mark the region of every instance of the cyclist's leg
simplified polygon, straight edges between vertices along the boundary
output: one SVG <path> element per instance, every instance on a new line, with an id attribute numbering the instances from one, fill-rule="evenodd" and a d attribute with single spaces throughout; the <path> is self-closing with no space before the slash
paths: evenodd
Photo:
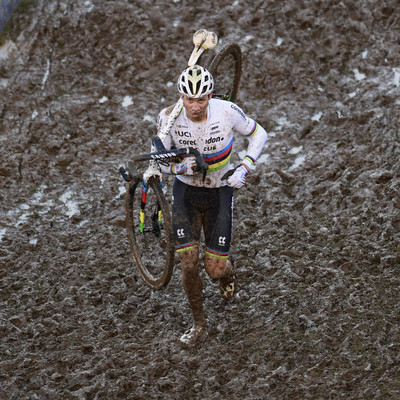
<path id="1" fill-rule="evenodd" d="M 175 179 L 173 191 L 172 213 L 175 248 L 178 254 L 191 250 L 192 248 L 199 247 L 199 243 L 201 226 L 201 221 L 200 217 L 196 211 L 191 205 L 190 198 L 191 192 L 190 194 L 191 187 L 180 181 L 179 179 Z"/>
<path id="2" fill-rule="evenodd" d="M 204 226 L 206 243 L 205 260 L 205 270 L 212 279 L 221 279 L 230 274 L 231 268 L 231 264 L 228 259 L 231 239 L 232 227 L 233 203 L 233 188 L 226 186 L 218 189 L 219 195 L 214 207 L 208 211 Z"/>
<path id="3" fill-rule="evenodd" d="M 199 248 L 199 243 L 201 228 L 201 215 L 190 207 L 190 193 L 186 193 L 190 187 L 176 179 L 174 186 L 174 198 L 172 208 L 174 231 L 176 247 L 181 263 L 182 279 L 183 286 L 192 311 L 194 322 L 193 332 L 184 335 L 181 339 L 186 343 L 190 344 L 191 341 L 196 340 L 199 333 L 203 333 L 206 324 L 203 309 L 202 289 L 203 287 L 200 275 Z"/>
<path id="4" fill-rule="evenodd" d="M 221 279 L 227 275 L 228 275 L 231 270 L 231 263 L 226 256 L 221 258 L 208 250 L 206 250 L 205 255 L 205 269 L 208 275 L 213 279 Z"/>
<path id="5" fill-rule="evenodd" d="M 179 253 L 180 263 L 181 261 L 182 281 L 185 292 L 192 310 L 193 318 L 195 326 L 204 326 L 206 325 L 204 316 L 202 292 L 203 286 L 200 274 L 199 247 L 197 246 Z"/>

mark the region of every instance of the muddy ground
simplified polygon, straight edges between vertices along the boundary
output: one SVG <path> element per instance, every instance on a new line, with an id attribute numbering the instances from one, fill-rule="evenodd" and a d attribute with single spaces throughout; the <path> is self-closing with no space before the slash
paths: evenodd
<path id="1" fill-rule="evenodd" d="M 250 1 L 132 0 L 24 0 L 1 37 L 0 58 L 0 265 L 0 399 L 400 399 L 400 269 L 400 141 L 400 4 L 389 0 Z M 117 171 L 135 152 L 148 150 L 159 110 L 177 99 L 174 83 L 192 51 L 191 36 L 199 27 L 215 31 L 223 43 L 236 40 L 242 47 L 245 63 L 238 104 L 268 130 L 270 138 L 256 170 L 249 176 L 247 186 L 236 193 L 235 232 L 232 251 L 240 281 L 240 290 L 235 300 L 225 304 L 218 294 L 217 285 L 204 276 L 209 337 L 202 345 L 189 350 L 181 348 L 176 340 L 192 322 L 177 267 L 168 288 L 155 293 L 143 284 L 131 261 L 124 226 L 124 184 Z M 237 140 L 235 155 L 245 146 L 244 140 Z"/>

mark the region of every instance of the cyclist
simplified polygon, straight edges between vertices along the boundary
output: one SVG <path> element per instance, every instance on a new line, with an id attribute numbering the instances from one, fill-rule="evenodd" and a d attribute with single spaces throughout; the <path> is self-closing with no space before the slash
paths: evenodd
<path id="1" fill-rule="evenodd" d="M 190 156 L 184 158 L 182 162 L 159 166 L 162 172 L 175 175 L 173 194 L 172 216 L 176 250 L 180 258 L 183 286 L 192 311 L 194 324 L 180 339 L 185 344 L 195 344 L 206 332 L 206 322 L 203 310 L 202 289 L 202 281 L 200 275 L 200 235 L 203 228 L 205 241 L 204 267 L 208 275 L 214 280 L 218 280 L 222 297 L 227 300 L 233 297 L 237 289 L 237 280 L 228 257 L 231 239 L 233 203 L 233 188 L 242 188 L 248 173 L 261 152 L 268 134 L 257 122 L 250 118 L 234 103 L 212 98 L 214 83 L 213 78 L 209 71 L 202 66 L 196 65 L 183 70 L 178 80 L 178 90 L 183 102 L 183 108 L 163 143 L 166 149 L 186 147 L 193 147 L 198 149 L 209 166 L 206 175 L 196 172 L 195 158 Z M 229 178 L 222 180 L 224 174 L 231 169 L 230 162 L 234 137 L 234 131 L 249 138 L 247 154 Z M 173 107 L 161 110 L 158 121 L 158 130 L 164 126 Z"/>

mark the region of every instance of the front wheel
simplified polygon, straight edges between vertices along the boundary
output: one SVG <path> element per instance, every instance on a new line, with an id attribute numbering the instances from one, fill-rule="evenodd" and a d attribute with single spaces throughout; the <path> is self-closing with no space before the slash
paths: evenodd
<path id="1" fill-rule="evenodd" d="M 242 54 L 240 46 L 236 43 L 228 43 L 222 47 L 214 57 L 207 68 L 213 76 L 215 85 L 213 97 L 220 98 L 230 101 L 235 102 L 237 97 L 242 71 Z"/>
<path id="2" fill-rule="evenodd" d="M 145 196 L 142 191 L 142 181 L 138 179 L 134 180 L 127 184 L 126 201 L 126 228 L 132 256 L 136 266 L 143 280 L 151 288 L 157 290 L 166 287 L 170 280 L 172 275 L 174 264 L 174 245 L 171 214 L 167 202 L 163 193 L 159 178 L 151 177 L 147 183 L 147 191 Z M 145 202 L 144 213 L 143 206 Z"/>

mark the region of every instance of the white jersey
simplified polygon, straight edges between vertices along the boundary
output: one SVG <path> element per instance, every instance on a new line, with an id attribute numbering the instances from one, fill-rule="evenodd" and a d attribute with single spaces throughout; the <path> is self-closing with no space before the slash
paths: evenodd
<path id="1" fill-rule="evenodd" d="M 249 138 L 249 143 L 246 157 L 247 165 L 253 164 L 261 152 L 267 137 L 267 133 L 257 122 L 250 118 L 234 103 L 223 100 L 210 98 L 207 110 L 207 121 L 197 123 L 192 121 L 188 118 L 184 107 L 175 122 L 163 143 L 167 150 L 173 148 L 194 147 L 202 154 L 205 161 L 209 166 L 204 181 L 202 172 L 194 175 L 180 175 L 176 177 L 188 185 L 213 188 L 226 186 L 226 181 L 220 179 L 230 168 L 230 161 L 234 139 L 234 131 Z M 158 131 L 165 125 L 168 119 L 168 107 L 159 114 Z"/>

